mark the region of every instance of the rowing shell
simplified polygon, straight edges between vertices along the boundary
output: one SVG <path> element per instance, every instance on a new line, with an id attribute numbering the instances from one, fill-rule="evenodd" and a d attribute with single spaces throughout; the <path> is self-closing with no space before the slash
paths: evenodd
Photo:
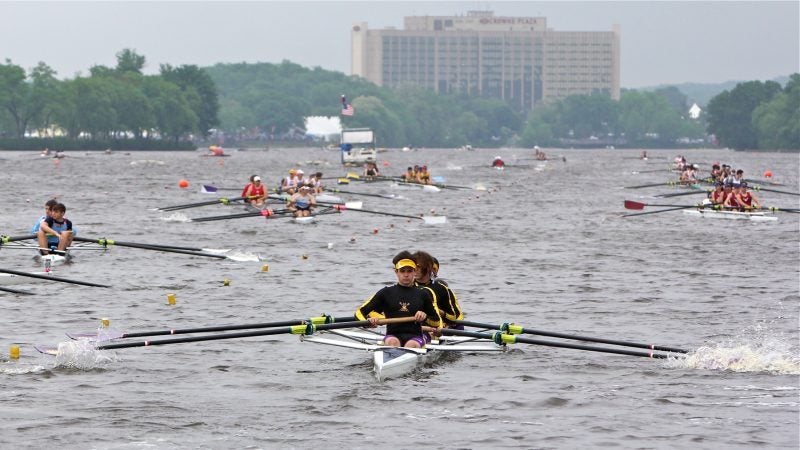
<path id="1" fill-rule="evenodd" d="M 455 336 L 444 336 L 419 349 L 387 346 L 382 344 L 383 335 L 365 330 L 358 331 L 350 330 L 327 330 L 308 336 L 301 336 L 302 341 L 373 352 L 373 372 L 378 381 L 401 377 L 409 374 L 421 367 L 434 362 L 447 351 L 462 352 L 494 352 L 505 351 L 506 347 L 489 341 Z"/>
<path id="2" fill-rule="evenodd" d="M 684 214 L 709 218 L 735 220 L 745 220 L 766 222 L 769 221 L 778 221 L 777 217 L 771 214 L 763 212 L 747 212 L 733 211 L 715 210 L 703 209 L 701 210 L 684 210 Z"/>

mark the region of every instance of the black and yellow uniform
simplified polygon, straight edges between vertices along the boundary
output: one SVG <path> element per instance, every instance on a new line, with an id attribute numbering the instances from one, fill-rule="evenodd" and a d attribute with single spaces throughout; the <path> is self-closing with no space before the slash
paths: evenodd
<path id="1" fill-rule="evenodd" d="M 378 313 L 388 318 L 413 317 L 417 311 L 424 311 L 427 316 L 425 324 L 432 327 L 440 327 L 442 322 L 438 310 L 435 293 L 429 288 L 414 286 L 404 286 L 397 284 L 381 289 L 364 303 L 355 313 L 356 320 L 364 320 Z M 423 335 L 420 323 L 414 322 L 387 324 L 387 335 L 392 335 L 398 338 L 402 344 L 413 337 L 418 337 Z"/>
<path id="2" fill-rule="evenodd" d="M 417 285 L 421 287 L 426 287 L 432 290 L 435 294 L 438 308 L 445 314 L 442 318 L 445 322 L 451 322 L 455 320 L 463 320 L 464 316 L 462 312 L 455 293 L 449 288 L 445 282 L 438 280 L 434 280 L 427 284 L 416 282 Z"/>

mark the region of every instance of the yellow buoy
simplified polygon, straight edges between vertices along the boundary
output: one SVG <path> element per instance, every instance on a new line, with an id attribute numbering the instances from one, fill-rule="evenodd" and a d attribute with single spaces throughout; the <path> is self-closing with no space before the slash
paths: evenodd
<path id="1" fill-rule="evenodd" d="M 110 324 L 110 319 L 106 318 L 101 318 L 101 327 L 104 328 L 108 328 Z"/>
<path id="2" fill-rule="evenodd" d="M 268 272 L 269 270 L 269 265 L 265 264 L 263 266 L 262 264 L 261 271 L 264 272 Z"/>
<path id="3" fill-rule="evenodd" d="M 18 345 L 13 345 L 10 347 L 10 351 L 9 353 L 10 359 L 19 359 L 20 355 L 20 350 Z"/>
<path id="4" fill-rule="evenodd" d="M 230 280 L 226 278 L 226 279 L 223 280 L 223 286 L 229 286 L 230 284 Z"/>
<path id="5" fill-rule="evenodd" d="M 173 293 L 171 293 L 167 295 L 168 303 L 170 305 L 175 305 L 176 303 L 176 295 Z"/>

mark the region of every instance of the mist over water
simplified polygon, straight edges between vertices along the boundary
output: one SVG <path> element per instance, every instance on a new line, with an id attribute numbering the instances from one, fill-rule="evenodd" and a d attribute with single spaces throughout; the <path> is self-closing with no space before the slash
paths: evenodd
<path id="1" fill-rule="evenodd" d="M 429 192 L 382 183 L 330 185 L 347 191 L 402 195 L 401 199 L 338 194 L 346 200 L 363 200 L 365 209 L 412 215 L 445 215 L 448 223 L 430 226 L 419 220 L 346 211 L 308 225 L 258 217 L 194 223 L 188 219 L 243 212 L 241 206 L 214 205 L 163 213 L 153 208 L 238 196 L 249 175 L 258 174 L 273 188 L 291 166 L 333 177 L 345 175 L 336 151 L 309 149 L 227 151 L 229 158 L 199 157 L 206 152 L 69 153 L 63 160 L 44 159 L 32 153 L 3 152 L 0 235 L 25 235 L 51 196 L 59 197 L 82 237 L 225 250 L 225 260 L 115 246 L 107 251 L 75 251 L 72 263 L 54 268 L 58 277 L 113 285 L 108 289 L 47 283 L 13 286 L 36 295 L 0 294 L 0 415 L 4 426 L 0 446 L 12 448 L 300 448 L 323 444 L 332 448 L 505 448 L 570 448 L 612 446 L 623 448 L 797 448 L 800 401 L 799 288 L 800 214 L 778 213 L 778 222 L 763 223 L 702 219 L 675 211 L 625 218 L 624 200 L 691 205 L 703 194 L 657 199 L 652 195 L 681 191 L 676 187 L 620 188 L 674 180 L 668 165 L 678 153 L 705 169 L 718 160 L 744 169 L 746 176 L 758 179 L 769 168 L 783 191 L 799 192 L 799 154 L 675 150 L 649 151 L 649 161 L 637 160 L 638 151 L 544 149 L 552 160 L 540 163 L 529 149 L 391 151 L 379 154 L 384 175 L 399 175 L 408 165 L 425 164 L 447 184 L 487 189 Z M 390 258 L 402 249 L 429 251 L 441 261 L 440 276 L 451 284 L 471 320 L 490 323 L 512 322 L 529 328 L 689 349 L 688 357 L 664 360 L 519 344 L 502 354 L 450 355 L 406 378 L 376 383 L 369 353 L 303 343 L 295 336 L 283 335 L 102 351 L 66 338 L 64 332 L 96 332 L 102 318 L 109 318 L 111 331 L 127 332 L 299 319 L 325 314 L 348 316 L 372 293 L 394 280 Z M 0 247 L 0 268 L 39 271 L 31 251 Z M 797 196 L 759 191 L 763 206 L 800 208 Z M 60 356 L 39 355 L 33 345 L 54 345 Z M 509 166 L 502 172 L 488 167 L 498 154 Z M 203 183 L 235 190 L 201 194 Z M 20 345 L 20 361 L 7 360 L 9 346 Z M 189 180 L 189 189 L 178 188 L 180 179 Z"/>

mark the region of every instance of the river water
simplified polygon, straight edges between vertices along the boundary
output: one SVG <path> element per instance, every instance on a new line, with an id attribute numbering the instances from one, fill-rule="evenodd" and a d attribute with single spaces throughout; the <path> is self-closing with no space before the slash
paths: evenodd
<path id="1" fill-rule="evenodd" d="M 258 174 L 273 187 L 290 166 L 323 171 L 326 176 L 344 176 L 337 152 L 311 148 L 230 151 L 228 158 L 201 157 L 203 152 L 70 153 L 61 161 L 21 152 L 2 152 L 0 235 L 25 235 L 49 197 L 58 196 L 81 236 L 129 242 L 232 250 L 221 260 L 117 246 L 110 251 L 76 251 L 73 263 L 55 268 L 56 276 L 111 285 L 109 290 L 53 282 L 15 286 L 36 295 L 0 294 L 0 448 L 153 448 L 433 448 L 798 448 L 800 348 L 798 328 L 800 303 L 800 214 L 778 213 L 777 223 L 701 219 L 674 211 L 621 219 L 624 199 L 653 204 L 694 205 L 702 195 L 657 199 L 653 195 L 681 191 L 670 186 L 632 189 L 622 187 L 671 181 L 668 164 L 678 153 L 707 167 L 714 162 L 729 163 L 757 179 L 769 169 L 783 191 L 800 191 L 799 154 L 734 152 L 722 150 L 651 151 L 649 161 L 638 160 L 636 151 L 547 149 L 550 162 L 533 161 L 532 150 L 427 150 L 379 153 L 385 174 L 399 175 L 408 165 L 425 164 L 448 184 L 485 189 L 432 192 L 356 182 L 336 187 L 359 192 L 400 194 L 401 200 L 341 194 L 346 200 L 363 200 L 365 209 L 412 215 L 446 215 L 445 225 L 427 225 L 423 221 L 348 211 L 303 226 L 283 219 L 250 218 L 190 224 L 186 218 L 242 212 L 239 206 L 212 205 L 163 214 L 153 208 L 219 198 L 199 191 L 203 184 L 240 189 L 251 174 Z M 517 343 L 505 354 L 471 354 L 448 357 L 405 378 L 379 383 L 372 378 L 370 354 L 300 342 L 297 337 L 284 335 L 71 354 L 68 358 L 38 354 L 33 345 L 66 343 L 65 332 L 93 331 L 108 317 L 111 330 L 128 332 L 295 319 L 326 314 L 348 315 L 371 294 L 394 279 L 389 260 L 400 250 L 428 250 L 442 262 L 440 275 L 452 285 L 470 320 L 493 323 L 511 322 L 538 329 L 690 349 L 689 358 L 668 361 Z M 30 250 L 0 250 L 0 268 L 37 271 Z M 798 209 L 798 196 L 760 191 L 763 205 Z M 496 154 L 509 164 L 503 172 L 488 167 Z M 13 344 L 22 350 L 18 361 L 7 358 Z"/>

